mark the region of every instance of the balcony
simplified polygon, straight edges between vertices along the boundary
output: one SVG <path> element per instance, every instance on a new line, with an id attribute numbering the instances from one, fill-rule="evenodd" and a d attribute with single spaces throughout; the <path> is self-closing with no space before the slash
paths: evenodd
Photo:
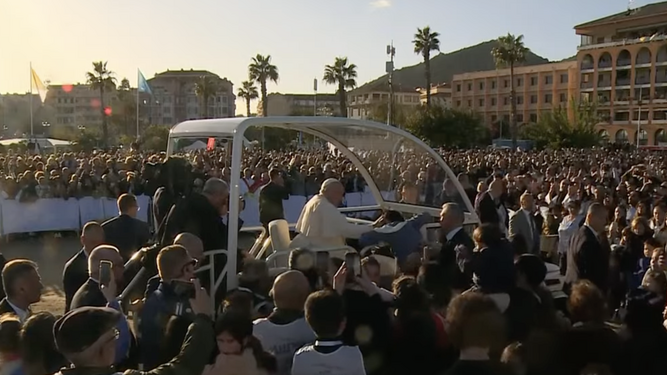
<path id="1" fill-rule="evenodd" d="M 612 85 L 612 83 L 610 79 L 608 80 L 598 81 L 598 85 L 597 86 L 598 90 L 610 90 Z"/>
<path id="2" fill-rule="evenodd" d="M 580 51 L 597 49 L 629 45 L 641 43 L 646 43 L 654 41 L 667 40 L 667 35 L 654 35 L 649 37 L 633 38 L 625 38 L 621 40 L 599 43 L 593 42 L 591 39 L 591 43 L 583 43 L 576 48 Z"/>
<path id="3" fill-rule="evenodd" d="M 616 68 L 619 69 L 629 69 L 631 65 L 631 59 L 619 59 L 618 61 L 617 59 Z"/>
<path id="4" fill-rule="evenodd" d="M 580 85 L 580 89 L 583 91 L 592 91 L 594 87 L 593 82 L 582 82 Z"/>
<path id="5" fill-rule="evenodd" d="M 612 67 L 612 61 L 610 60 L 600 60 L 598 66 L 598 70 L 611 69 Z"/>
<path id="6" fill-rule="evenodd" d="M 616 81 L 616 87 L 619 88 L 624 86 L 628 86 L 629 87 L 631 83 L 631 79 L 629 78 L 617 78 Z"/>
<path id="7" fill-rule="evenodd" d="M 649 85 L 650 87 L 650 76 L 637 76 L 635 80 L 635 85 Z"/>

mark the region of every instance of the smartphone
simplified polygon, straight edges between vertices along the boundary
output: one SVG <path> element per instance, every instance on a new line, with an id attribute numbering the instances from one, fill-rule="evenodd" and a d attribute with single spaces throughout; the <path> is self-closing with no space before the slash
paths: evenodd
<path id="1" fill-rule="evenodd" d="M 103 259 L 100 263 L 99 270 L 99 281 L 100 285 L 108 286 L 111 282 L 112 262 L 104 260 Z"/>
<path id="2" fill-rule="evenodd" d="M 330 261 L 328 252 L 317 252 L 317 269 L 321 271 L 322 272 L 327 272 L 329 271 L 329 267 Z"/>
<path id="3" fill-rule="evenodd" d="M 356 281 L 356 277 L 361 276 L 361 262 L 359 254 L 355 252 L 348 252 L 345 256 L 345 262 L 347 269 L 347 277 L 348 281 L 352 282 Z"/>
<path id="4" fill-rule="evenodd" d="M 175 294 L 180 297 L 184 297 L 188 299 L 193 299 L 195 296 L 195 291 L 194 284 L 191 282 L 179 280 L 172 280 L 171 284 Z"/>

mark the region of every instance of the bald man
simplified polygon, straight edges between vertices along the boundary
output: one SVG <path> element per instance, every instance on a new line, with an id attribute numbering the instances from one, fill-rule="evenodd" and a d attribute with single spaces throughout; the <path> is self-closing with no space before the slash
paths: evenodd
<path id="1" fill-rule="evenodd" d="M 511 238 L 520 235 L 523 240 L 526 244 L 526 248 L 529 253 L 535 254 L 539 254 L 540 231 L 535 220 L 535 206 L 533 197 L 530 193 L 526 192 L 521 195 L 520 200 L 521 208 L 512 214 L 509 219 L 509 229 L 508 233 Z"/>
<path id="2" fill-rule="evenodd" d="M 339 212 L 338 208 L 342 202 L 345 192 L 344 187 L 338 179 L 330 178 L 323 182 L 319 193 L 308 201 L 302 210 L 295 229 L 299 234 L 293 241 L 294 246 L 301 247 L 337 247 L 346 245 L 346 239 L 358 239 L 363 234 L 374 229 L 372 225 L 358 225 L 348 222 L 346 216 Z"/>
<path id="3" fill-rule="evenodd" d="M 504 184 L 501 179 L 495 179 L 489 184 L 489 189 L 481 194 L 477 202 L 475 209 L 478 216 L 482 224 L 494 224 L 499 226 L 503 234 L 507 235 L 509 219 L 508 212 L 503 202 Z"/>
<path id="4" fill-rule="evenodd" d="M 307 279 L 301 271 L 292 270 L 279 275 L 274 282 L 271 292 L 276 306 L 274 310 L 267 318 L 257 319 L 254 323 L 253 335 L 261 341 L 263 348 L 275 354 L 278 364 L 278 374 L 290 375 L 292 359 L 296 351 L 303 346 L 314 341 L 315 337 L 313 332 L 308 325 L 304 318 L 303 309 L 306 300 L 311 290 Z"/>
<path id="5" fill-rule="evenodd" d="M 74 295 L 71 302 L 71 309 L 87 306 L 95 306 L 99 307 L 107 305 L 107 301 L 101 291 L 99 283 L 99 275 L 101 261 L 107 261 L 112 263 L 112 271 L 115 278 L 118 292 L 122 291 L 124 265 L 122 256 L 116 247 L 109 245 L 101 245 L 94 248 L 88 257 L 88 266 L 89 278 L 78 290 Z"/>
<path id="6" fill-rule="evenodd" d="M 88 266 L 88 259 L 91 252 L 98 246 L 105 242 L 105 234 L 101 225 L 96 222 L 92 221 L 85 224 L 82 230 L 80 241 L 82 249 L 66 262 L 63 272 L 63 288 L 65 295 L 65 312 L 69 311 L 71 302 L 74 295 L 82 285 L 86 283 L 89 277 Z"/>

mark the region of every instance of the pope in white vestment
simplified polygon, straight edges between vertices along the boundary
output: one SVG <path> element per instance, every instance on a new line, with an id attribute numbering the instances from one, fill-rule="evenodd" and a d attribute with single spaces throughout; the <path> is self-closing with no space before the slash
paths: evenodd
<path id="1" fill-rule="evenodd" d="M 358 239 L 363 234 L 374 229 L 372 225 L 359 225 L 348 222 L 345 215 L 340 212 L 337 207 L 342 201 L 345 191 L 339 180 L 331 178 L 323 182 L 319 194 L 310 199 L 303 208 L 297 223 L 296 230 L 299 234 L 292 243 L 292 247 L 333 247 L 346 246 L 346 238 Z"/>

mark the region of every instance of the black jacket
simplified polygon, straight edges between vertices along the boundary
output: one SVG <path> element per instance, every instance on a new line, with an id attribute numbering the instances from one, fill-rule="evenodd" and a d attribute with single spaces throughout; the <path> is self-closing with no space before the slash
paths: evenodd
<path id="1" fill-rule="evenodd" d="M 163 228 L 161 228 L 161 243 L 164 245 L 171 244 L 177 235 L 184 232 L 188 232 L 193 234 L 202 240 L 204 251 L 227 249 L 227 227 L 225 226 L 219 213 L 209 202 L 205 196 L 197 193 L 193 193 L 188 197 L 181 200 L 172 207 L 168 214 Z"/>
<path id="2" fill-rule="evenodd" d="M 0 253 L 0 271 L 3 269 L 7 261 L 3 254 Z M 4 298 L 6 295 L 4 289 L 4 287 L 1 282 L 0 285 L 0 298 Z"/>
<path id="3" fill-rule="evenodd" d="M 5 296 L 1 301 L 0 299 L 0 315 L 9 313 L 10 314 L 15 314 L 15 310 L 11 307 Z"/>
<path id="4" fill-rule="evenodd" d="M 73 297 L 70 305 L 70 309 L 75 309 L 81 307 L 89 306 L 98 307 L 103 307 L 107 305 L 107 301 L 100 289 L 98 282 L 95 281 L 89 278 L 78 290 Z"/>
<path id="5" fill-rule="evenodd" d="M 106 221 L 101 225 L 104 230 L 106 243 L 117 247 L 125 262 L 138 250 L 147 244 L 150 239 L 150 232 L 148 224 L 142 221 L 124 214 L 123 214 Z"/>
<path id="6" fill-rule="evenodd" d="M 82 249 L 69 259 L 65 265 L 63 272 L 63 287 L 65 295 L 65 312 L 69 311 L 71 302 L 75 294 L 83 284 L 85 284 L 89 277 L 87 257 L 83 249 Z"/>
<path id="7" fill-rule="evenodd" d="M 611 250 L 604 234 L 598 238 L 589 227 L 584 225 L 578 231 L 572 239 L 569 247 L 567 250 L 567 269 L 565 277 L 565 285 L 567 289 L 578 280 L 587 279 L 593 283 L 605 293 L 608 288 L 609 262 Z"/>
<path id="8" fill-rule="evenodd" d="M 442 245 L 438 262 L 441 267 L 446 271 L 452 287 L 459 289 L 466 289 L 471 286 L 472 278 L 472 274 L 464 273 L 460 268 L 457 262 L 457 248 L 465 247 L 471 254 L 475 246 L 473 241 L 462 227 L 449 241 L 446 237 L 447 233 L 443 233 L 440 242 Z"/>
<path id="9" fill-rule="evenodd" d="M 490 223 L 499 225 L 501 219 L 497 210 L 496 203 L 488 191 L 481 193 L 481 194 L 477 202 L 475 209 L 478 216 L 482 224 Z M 509 217 L 506 212 L 504 220 L 505 226 L 506 228 L 509 222 Z"/>
<path id="10" fill-rule="evenodd" d="M 285 187 L 279 185 L 273 182 L 269 182 L 260 189 L 259 196 L 259 218 L 262 225 L 267 226 L 271 221 L 284 218 L 283 200 L 289 199 L 289 190 Z"/>

